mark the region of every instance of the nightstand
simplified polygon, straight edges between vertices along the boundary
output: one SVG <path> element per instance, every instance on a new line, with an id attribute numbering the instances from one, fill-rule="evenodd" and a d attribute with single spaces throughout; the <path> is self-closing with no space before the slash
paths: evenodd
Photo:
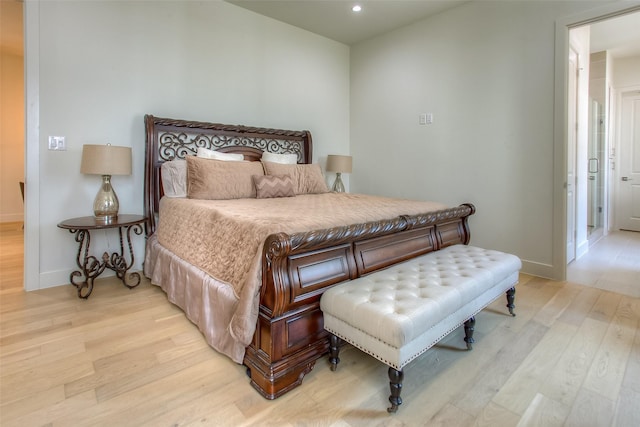
<path id="1" fill-rule="evenodd" d="M 131 240 L 131 234 L 141 235 L 143 231 L 143 225 L 146 220 L 145 216 L 141 215 L 121 214 L 116 219 L 109 222 L 104 222 L 92 216 L 73 218 L 62 221 L 56 226 L 68 230 L 75 235 L 75 239 L 79 244 L 77 256 L 77 264 L 80 269 L 72 272 L 70 276 L 70 281 L 77 289 L 78 298 L 88 299 L 92 291 L 94 279 L 100 275 L 107 268 L 113 270 L 126 287 L 130 289 L 139 285 L 141 279 L 139 273 L 126 273 L 134 265 L 134 255 Z M 90 254 L 90 234 L 92 230 L 117 229 L 118 229 L 120 244 L 120 253 L 104 253 L 101 260 Z M 125 254 L 125 239 L 128 248 L 129 262 Z"/>

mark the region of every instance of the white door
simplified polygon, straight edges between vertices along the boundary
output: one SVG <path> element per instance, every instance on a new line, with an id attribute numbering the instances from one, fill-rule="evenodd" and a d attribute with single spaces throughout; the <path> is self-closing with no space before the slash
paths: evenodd
<path id="1" fill-rule="evenodd" d="M 617 177 L 618 181 L 617 194 L 618 229 L 640 231 L 640 91 L 622 93 L 620 140 Z"/>
<path id="2" fill-rule="evenodd" d="M 576 249 L 576 222 L 575 218 L 576 214 L 576 172 L 575 174 L 576 164 L 577 130 L 578 74 L 578 56 L 576 51 L 571 47 L 568 66 L 568 133 L 567 156 L 567 178 L 566 182 L 567 200 L 567 210 L 566 214 L 567 224 L 567 264 L 575 259 Z"/>

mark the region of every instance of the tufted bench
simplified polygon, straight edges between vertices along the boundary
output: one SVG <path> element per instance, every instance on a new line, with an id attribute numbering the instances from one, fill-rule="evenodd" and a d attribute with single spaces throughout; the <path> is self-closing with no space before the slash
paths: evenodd
<path id="1" fill-rule="evenodd" d="M 331 369 L 336 370 L 338 362 L 339 339 L 343 339 L 389 366 L 389 376 L 391 392 L 389 412 L 396 412 L 402 401 L 400 394 L 402 386 L 404 366 L 434 345 L 446 335 L 461 325 L 465 325 L 465 340 L 468 350 L 472 348 L 475 321 L 474 316 L 502 294 L 507 292 L 507 307 L 513 317 L 515 288 L 522 262 L 515 255 L 459 244 L 429 253 L 338 285 L 326 291 L 321 298 L 325 329 L 330 333 L 330 355 Z"/>

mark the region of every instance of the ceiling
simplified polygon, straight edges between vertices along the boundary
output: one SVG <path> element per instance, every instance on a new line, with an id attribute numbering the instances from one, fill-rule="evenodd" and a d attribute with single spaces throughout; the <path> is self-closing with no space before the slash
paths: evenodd
<path id="1" fill-rule="evenodd" d="M 613 57 L 640 56 L 640 11 L 635 12 L 611 19 L 601 21 L 591 25 L 590 34 L 590 46 L 591 52 L 596 52 L 608 50 Z"/>
<path id="2" fill-rule="evenodd" d="M 231 3 L 283 22 L 296 26 L 348 45 L 365 40 L 434 15 L 446 10 L 474 0 L 239 0 L 225 0 Z M 591 25 L 591 52 L 608 50 L 616 57 L 640 55 L 640 11 L 599 22 Z M 22 0 L 0 0 L 0 48 L 21 56 L 23 48 L 23 39 Z M 357 3 L 363 6 L 363 10 L 358 13 L 351 12 L 351 7 Z"/>
<path id="3" fill-rule="evenodd" d="M 418 21 L 469 2 L 478 0 L 349 0 L 225 0 L 228 2 L 283 22 L 287 23 L 348 45 L 356 43 Z M 640 10 L 638 12 L 607 20 L 591 25 L 592 52 L 610 50 L 614 57 L 640 55 Z M 356 4 L 362 5 L 362 11 L 357 13 L 351 12 L 351 7 Z"/>
<path id="4" fill-rule="evenodd" d="M 348 45 L 356 43 L 412 23 L 465 3 L 471 0 L 309 0 L 225 0 L 228 2 L 278 20 L 307 30 Z M 356 4 L 361 5 L 363 10 L 356 13 L 350 9 Z"/>

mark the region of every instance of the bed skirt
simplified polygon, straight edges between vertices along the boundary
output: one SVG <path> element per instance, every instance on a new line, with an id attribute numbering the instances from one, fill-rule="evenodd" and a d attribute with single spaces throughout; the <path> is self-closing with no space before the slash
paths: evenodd
<path id="1" fill-rule="evenodd" d="M 240 299 L 235 294 L 231 285 L 217 280 L 198 268 L 186 262 L 158 243 L 156 235 L 152 235 L 147 242 L 144 265 L 144 275 L 150 279 L 152 284 L 161 287 L 167 295 L 169 301 L 182 309 L 189 320 L 195 324 L 203 334 L 208 344 L 216 350 L 228 356 L 235 362 L 241 364 L 244 357 L 246 345 L 238 341 L 233 335 L 229 323 L 235 312 Z"/>

